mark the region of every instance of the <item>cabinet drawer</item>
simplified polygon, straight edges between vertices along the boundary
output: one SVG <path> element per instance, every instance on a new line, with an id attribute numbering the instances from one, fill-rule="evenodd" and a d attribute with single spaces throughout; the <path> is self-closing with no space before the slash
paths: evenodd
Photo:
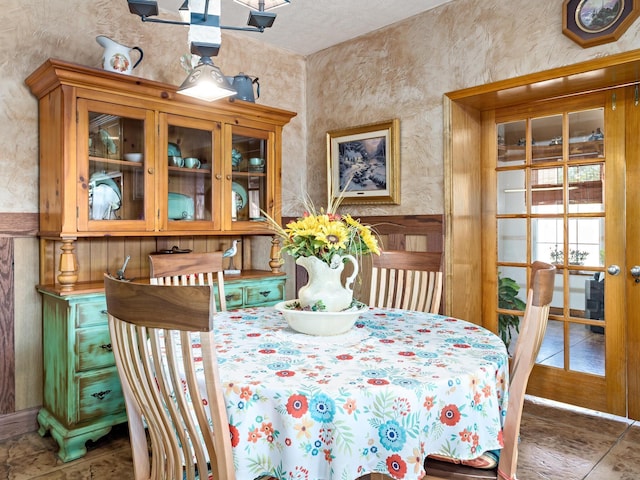
<path id="1" fill-rule="evenodd" d="M 77 305 L 76 310 L 76 327 L 83 327 L 93 325 L 107 325 L 108 321 L 106 302 L 106 300 L 98 300 L 100 301 L 82 303 Z"/>
<path id="2" fill-rule="evenodd" d="M 111 366 L 115 365 L 108 326 L 99 326 L 97 327 L 80 329 L 76 331 L 76 344 L 78 364 L 77 371 L 84 371 Z"/>
<path id="3" fill-rule="evenodd" d="M 225 285 L 225 296 L 227 309 L 243 308 L 243 297 L 244 287 L 237 287 L 229 286 Z"/>
<path id="4" fill-rule="evenodd" d="M 256 306 L 258 305 L 269 304 L 284 300 L 284 283 L 275 283 L 271 282 L 269 283 L 265 283 L 261 285 L 247 286 L 246 289 L 246 298 L 245 305 Z"/>
<path id="5" fill-rule="evenodd" d="M 116 367 L 103 369 L 97 372 L 92 372 L 88 374 L 82 374 L 78 376 L 79 392 L 79 404 L 78 421 L 81 422 L 91 418 L 100 417 L 122 411 L 125 407 L 120 381 Z"/>

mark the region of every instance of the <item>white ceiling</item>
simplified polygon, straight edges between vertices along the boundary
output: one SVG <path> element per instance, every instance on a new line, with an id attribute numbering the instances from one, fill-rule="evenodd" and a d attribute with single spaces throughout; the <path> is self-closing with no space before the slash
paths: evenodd
<path id="1" fill-rule="evenodd" d="M 305 56 L 405 19 L 454 0 L 291 0 L 290 4 L 272 10 L 277 16 L 274 25 L 263 33 L 242 32 L 242 34 L 256 37 L 271 45 Z M 248 18 L 249 9 L 231 0 L 221 0 L 221 25 L 245 26 Z M 158 0 L 162 10 L 176 12 L 184 0 Z"/>

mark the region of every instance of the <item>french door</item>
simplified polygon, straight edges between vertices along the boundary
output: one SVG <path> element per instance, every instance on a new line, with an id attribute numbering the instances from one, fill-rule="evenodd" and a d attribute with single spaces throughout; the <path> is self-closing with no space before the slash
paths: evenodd
<path id="1" fill-rule="evenodd" d="M 486 254 L 483 270 L 485 297 L 495 299 L 484 304 L 484 319 L 489 318 L 515 340 L 530 279 L 530 264 L 537 260 L 555 264 L 557 268 L 554 293 L 547 332 L 530 381 L 528 393 L 538 396 L 619 415 L 627 415 L 627 297 L 640 291 L 630 272 L 631 264 L 640 265 L 640 245 L 634 245 L 639 257 L 633 261 L 629 246 L 639 238 L 640 208 L 638 198 L 630 205 L 626 180 L 632 172 L 632 165 L 626 165 L 626 148 L 640 149 L 640 120 L 626 112 L 631 108 L 628 93 L 619 89 L 577 97 L 497 110 L 491 123 L 483 123 L 484 138 L 494 138 L 495 154 L 483 156 L 483 249 Z M 634 143 L 625 141 L 626 128 L 635 128 Z M 640 383 L 634 369 L 629 369 L 629 384 Z M 627 239 L 629 224 L 635 225 L 635 239 Z M 635 334 L 640 344 L 640 333 L 629 329 L 629 339 Z M 640 364 L 640 353 L 636 353 L 636 364 Z"/>

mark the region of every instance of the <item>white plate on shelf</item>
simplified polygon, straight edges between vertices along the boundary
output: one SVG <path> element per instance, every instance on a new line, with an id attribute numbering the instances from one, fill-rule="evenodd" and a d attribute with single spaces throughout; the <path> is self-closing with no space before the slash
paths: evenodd
<path id="1" fill-rule="evenodd" d="M 240 201 L 237 204 L 237 210 L 241 210 L 243 208 L 247 205 L 248 198 L 247 193 L 243 186 L 236 182 L 232 182 L 232 189 L 237 195 Z"/>

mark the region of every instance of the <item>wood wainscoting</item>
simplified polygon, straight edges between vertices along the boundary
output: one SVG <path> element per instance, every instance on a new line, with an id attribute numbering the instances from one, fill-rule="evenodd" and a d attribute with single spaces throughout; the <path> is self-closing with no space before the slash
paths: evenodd
<path id="1" fill-rule="evenodd" d="M 395 215 L 393 216 L 356 216 L 364 225 L 371 225 L 378 235 L 382 248 L 388 250 L 400 250 L 434 252 L 444 253 L 444 215 Z M 370 283 L 371 259 L 365 256 L 361 261 L 360 269 L 362 273 L 354 286 L 354 298 L 364 301 L 368 299 Z M 299 288 L 307 283 L 308 277 L 305 269 L 297 265 L 295 283 L 297 292 Z M 282 219 L 283 226 L 297 218 L 288 217 Z"/>
<path id="2" fill-rule="evenodd" d="M 14 267 L 14 237 L 35 237 L 38 229 L 38 213 L 0 213 L 0 290 L 1 294 L 0 299 L 1 304 L 0 311 L 0 425 L 2 425 L 2 415 L 13 413 L 15 409 L 15 358 L 14 337 L 15 331 L 14 326 L 15 322 Z"/>

